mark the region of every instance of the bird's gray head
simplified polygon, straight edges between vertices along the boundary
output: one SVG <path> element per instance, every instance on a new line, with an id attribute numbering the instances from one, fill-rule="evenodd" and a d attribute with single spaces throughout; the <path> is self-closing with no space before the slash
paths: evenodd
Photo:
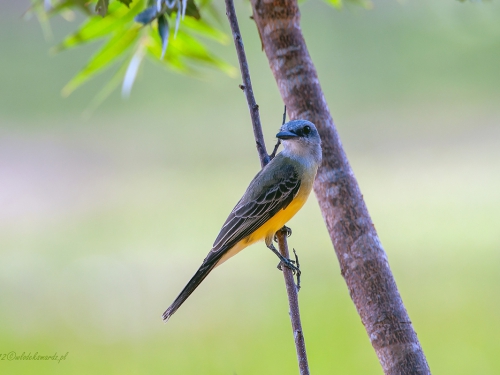
<path id="1" fill-rule="evenodd" d="M 296 120 L 285 123 L 281 128 L 280 132 L 275 136 L 282 141 L 285 153 L 288 153 L 299 156 L 305 156 L 313 157 L 318 163 L 321 159 L 321 141 L 315 125 L 307 120 Z"/>

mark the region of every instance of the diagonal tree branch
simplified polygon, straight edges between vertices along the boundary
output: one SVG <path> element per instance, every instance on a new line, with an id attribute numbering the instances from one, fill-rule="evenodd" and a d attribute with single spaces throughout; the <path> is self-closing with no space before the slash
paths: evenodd
<path id="1" fill-rule="evenodd" d="M 385 373 L 390 375 L 417 374 L 431 374 L 426 359 L 401 298 L 389 266 L 386 254 L 378 237 L 355 177 L 344 151 L 321 88 L 316 71 L 309 54 L 300 27 L 300 16 L 297 0 L 251 0 L 253 15 L 272 71 L 284 102 L 290 112 L 290 119 L 306 119 L 316 124 L 322 140 L 323 152 L 323 161 L 316 178 L 314 189 L 341 267 L 341 273 L 345 280 L 352 298 Z"/>
<path id="2" fill-rule="evenodd" d="M 270 157 L 267 153 L 260 120 L 259 109 L 254 97 L 247 60 L 235 10 L 233 0 L 225 0 L 226 6 L 226 14 L 229 20 L 234 40 L 240 66 L 243 82 L 240 88 L 245 92 L 252 121 L 255 140 L 262 168 L 270 161 Z M 300 375 L 309 375 L 309 370 L 300 316 L 298 301 L 298 291 L 294 281 L 292 270 L 284 266 L 282 268 L 289 302 L 290 316 L 299 365 Z M 279 251 L 285 258 L 289 258 L 289 255 L 285 231 L 280 229 L 276 234 L 278 239 Z"/>

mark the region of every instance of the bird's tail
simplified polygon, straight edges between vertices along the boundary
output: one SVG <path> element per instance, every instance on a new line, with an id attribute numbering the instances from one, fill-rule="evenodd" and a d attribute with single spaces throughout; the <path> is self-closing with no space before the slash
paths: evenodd
<path id="1" fill-rule="evenodd" d="M 224 253 L 218 252 L 220 253 L 213 253 L 209 254 L 202 264 L 198 270 L 193 276 L 174 301 L 162 315 L 163 321 L 166 323 L 169 319 L 193 292 L 215 267 L 219 261 L 223 254 Z"/>

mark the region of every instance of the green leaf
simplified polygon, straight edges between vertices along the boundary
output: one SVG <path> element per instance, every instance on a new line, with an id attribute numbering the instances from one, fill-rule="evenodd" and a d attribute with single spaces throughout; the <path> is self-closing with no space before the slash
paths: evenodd
<path id="1" fill-rule="evenodd" d="M 159 60 L 159 54 L 162 50 L 155 45 L 149 45 L 147 48 L 147 53 L 151 60 L 155 62 L 159 63 L 179 73 L 195 76 L 200 76 L 199 72 L 191 67 L 185 64 L 181 59 L 178 52 L 172 52 L 170 48 L 164 60 Z"/>
<path id="2" fill-rule="evenodd" d="M 119 0 L 119 1 L 128 7 L 129 7 L 133 0 Z"/>
<path id="3" fill-rule="evenodd" d="M 196 5 L 193 0 L 188 0 L 187 2 L 186 11 L 185 15 L 192 17 L 198 20 L 202 18 L 201 17 L 198 7 Z"/>
<path id="4" fill-rule="evenodd" d="M 49 12 L 49 15 L 53 15 L 59 13 L 67 8 L 71 8 L 75 7 L 79 9 L 83 12 L 89 17 L 94 15 L 92 11 L 89 9 L 88 5 L 89 1 L 87 0 L 64 0 L 59 2 L 54 6 L 52 8 Z"/>
<path id="5" fill-rule="evenodd" d="M 65 38 L 65 40 L 57 46 L 52 49 L 53 52 L 58 52 L 84 44 L 112 34 L 117 30 L 132 22 L 135 14 L 139 12 L 143 5 L 139 0 L 131 9 L 128 9 L 117 1 L 110 3 L 108 16 L 104 18 L 93 16 L 86 22 L 74 33 Z"/>
<path id="6" fill-rule="evenodd" d="M 229 37 L 222 31 L 215 28 L 202 19 L 198 20 L 193 19 L 188 17 L 183 20 L 181 24 L 181 29 L 186 28 L 195 32 L 202 36 L 211 38 L 211 39 L 215 40 L 220 43 L 225 44 L 229 41 Z"/>
<path id="7" fill-rule="evenodd" d="M 118 30 L 112 38 L 96 53 L 82 70 L 63 88 L 62 92 L 64 96 L 68 96 L 72 92 L 78 87 L 92 77 L 109 65 L 130 48 L 137 39 L 141 28 L 135 25 L 128 29 Z"/>
<path id="8" fill-rule="evenodd" d="M 127 70 L 123 79 L 122 92 L 122 97 L 129 97 L 134 83 L 136 79 L 139 68 L 145 54 L 144 46 L 141 43 L 133 56 L 128 65 Z"/>
<path id="9" fill-rule="evenodd" d="M 185 15 L 186 15 L 195 19 L 201 19 L 201 16 L 198 8 L 194 2 L 194 0 L 188 0 L 187 2 Z M 177 13 L 178 9 L 178 5 L 175 6 L 166 10 L 166 14 L 171 15 L 174 13 Z M 181 2 L 180 0 L 179 3 Z"/>
<path id="10" fill-rule="evenodd" d="M 157 18 L 158 14 L 157 6 L 156 5 L 152 5 L 140 13 L 135 17 L 135 21 L 144 25 L 151 23 L 153 20 Z"/>
<path id="11" fill-rule="evenodd" d="M 158 18 L 158 31 L 162 44 L 162 50 L 161 59 L 163 59 L 167 48 L 169 36 L 169 25 L 165 15 L 163 15 Z"/>
<path id="12" fill-rule="evenodd" d="M 107 14 L 108 10 L 109 2 L 109 0 L 98 0 L 95 9 L 95 11 L 103 17 Z"/>
<path id="13" fill-rule="evenodd" d="M 178 49 L 174 49 L 170 46 L 163 60 L 160 59 L 161 55 L 161 43 L 160 39 L 157 34 L 151 31 L 149 40 L 147 46 L 147 53 L 151 60 L 155 62 L 160 63 L 165 66 L 177 72 L 190 75 L 199 76 L 198 71 L 187 65 L 183 60 L 181 54 Z M 171 44 L 175 44 L 176 40 L 174 39 Z"/>
<path id="14" fill-rule="evenodd" d="M 210 53 L 206 47 L 199 41 L 181 29 L 176 38 L 172 38 L 169 43 L 169 47 L 166 56 L 167 65 L 171 65 L 172 59 L 176 58 L 176 64 L 173 69 L 180 71 L 179 61 L 185 65 L 185 61 L 200 62 L 218 69 L 231 76 L 235 76 L 236 72 L 234 67 Z M 161 42 L 156 33 L 151 33 L 152 43 L 147 50 L 158 59 L 161 55 Z M 186 70 L 180 70 L 184 73 Z M 187 71 L 191 73 L 192 69 Z"/>
<path id="15" fill-rule="evenodd" d="M 220 65 L 219 66 L 219 62 L 223 61 L 213 56 L 203 44 L 185 32 L 179 32 L 177 39 L 172 42 L 172 48 L 178 49 L 182 55 L 194 60 L 201 61 L 206 63 L 215 65 L 220 67 L 225 66 L 225 63 Z"/>

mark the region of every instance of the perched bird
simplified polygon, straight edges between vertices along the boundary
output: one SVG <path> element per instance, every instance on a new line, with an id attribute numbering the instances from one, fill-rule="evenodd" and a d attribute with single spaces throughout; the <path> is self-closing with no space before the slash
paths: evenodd
<path id="1" fill-rule="evenodd" d="M 290 220 L 304 204 L 311 192 L 315 176 L 321 160 L 321 141 L 317 130 L 314 124 L 305 120 L 295 120 L 284 124 L 276 136 L 282 142 L 284 149 L 277 155 L 254 177 L 243 196 L 230 213 L 214 243 L 212 248 L 198 270 L 168 309 L 163 313 L 163 321 L 167 321 L 213 269 L 248 246 L 263 239 L 268 247 L 281 259 L 281 264 L 298 271 L 289 259 L 285 259 L 276 249 L 273 244 L 274 234 Z"/>

